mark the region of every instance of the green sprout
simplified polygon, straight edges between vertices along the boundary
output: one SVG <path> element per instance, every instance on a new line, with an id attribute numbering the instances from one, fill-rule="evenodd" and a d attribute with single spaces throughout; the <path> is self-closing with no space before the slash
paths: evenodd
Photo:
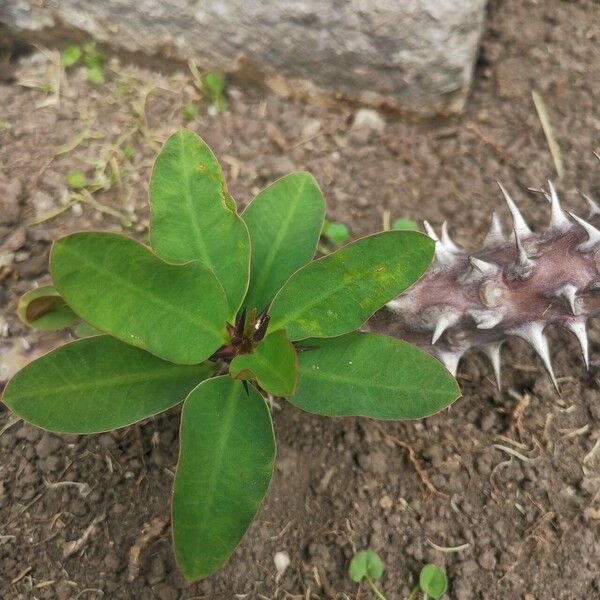
<path id="1" fill-rule="evenodd" d="M 409 218 L 400 218 L 395 220 L 392 224 L 392 229 L 397 230 L 413 230 L 418 231 L 419 227 L 418 223 L 413 220 Z"/>
<path id="2" fill-rule="evenodd" d="M 436 600 L 442 597 L 445 593 L 447 589 L 447 579 L 444 570 L 434 564 L 426 564 L 421 570 L 419 578 L 419 584 L 418 586 L 425 596 Z"/>
<path id="3" fill-rule="evenodd" d="M 350 239 L 350 233 L 348 227 L 342 223 L 336 222 L 332 222 L 326 219 L 324 222 L 322 235 L 330 242 L 337 245 L 346 242 Z"/>
<path id="4" fill-rule="evenodd" d="M 375 585 L 374 581 L 380 578 L 384 570 L 384 564 L 378 554 L 371 550 L 363 550 L 356 553 L 351 560 L 348 571 L 351 579 L 357 583 L 366 581 L 376 600 L 386 600 L 385 596 Z M 427 564 L 420 570 L 419 581 L 409 594 L 406 600 L 415 600 L 420 596 L 425 600 L 431 599 L 438 600 L 447 592 L 447 580 L 444 570 L 434 564 Z"/>
<path id="5" fill-rule="evenodd" d="M 86 77 L 89 82 L 98 85 L 103 84 L 105 80 L 103 65 L 106 59 L 103 53 L 97 50 L 95 42 L 89 41 L 79 45 L 70 45 L 64 49 L 61 56 L 63 65 L 67 68 L 73 67 L 81 61 L 85 68 Z"/>
<path id="6" fill-rule="evenodd" d="M 190 121 L 194 119 L 198 114 L 198 107 L 194 102 L 190 102 L 180 108 L 180 114 L 182 118 L 186 121 Z"/>
<path id="7" fill-rule="evenodd" d="M 80 189 L 85 187 L 89 183 L 84 173 L 80 171 L 74 170 L 68 172 L 66 179 L 67 184 L 70 188 L 75 189 Z"/>
<path id="8" fill-rule="evenodd" d="M 223 75 L 216 72 L 208 71 L 202 75 L 201 81 L 202 91 L 205 95 L 213 104 L 217 112 L 220 114 L 224 113 L 227 109 L 228 104 L 224 94 L 225 90 L 225 81 Z"/>
<path id="9" fill-rule="evenodd" d="M 350 563 L 348 571 L 350 577 L 354 582 L 359 583 L 364 580 L 366 581 L 374 595 L 379 600 L 385 600 L 385 598 L 379 589 L 375 586 L 374 581 L 380 578 L 384 570 L 384 565 L 378 554 L 370 550 L 362 550 L 354 555 Z"/>
<path id="10" fill-rule="evenodd" d="M 19 315 L 28 325 L 55 328 L 74 325 L 82 338 L 57 348 L 25 366 L 6 386 L 1 400 L 23 420 L 48 430 L 66 433 L 92 434 L 127 426 L 182 404 L 179 460 L 175 476 L 171 510 L 175 556 L 182 574 L 191 582 L 207 577 L 228 559 L 255 516 L 272 478 L 276 444 L 268 401 L 277 395 L 304 411 L 329 416 L 362 416 L 384 419 L 418 419 L 444 409 L 459 396 L 458 384 L 437 359 L 399 339 L 357 330 L 375 311 L 409 287 L 426 271 L 434 253 L 434 240 L 415 231 L 386 231 L 361 238 L 318 260 L 313 259 L 323 226 L 325 206 L 319 186 L 310 173 L 294 171 L 260 191 L 240 215 L 228 191 L 220 164 L 204 141 L 188 130 L 179 130 L 166 141 L 155 162 L 149 185 L 151 216 L 149 246 L 117 233 L 88 231 L 69 234 L 55 241 L 49 256 L 53 285 L 26 293 L 19 304 Z M 373 580 L 377 574 L 377 564 L 369 558 L 366 573 Z"/>

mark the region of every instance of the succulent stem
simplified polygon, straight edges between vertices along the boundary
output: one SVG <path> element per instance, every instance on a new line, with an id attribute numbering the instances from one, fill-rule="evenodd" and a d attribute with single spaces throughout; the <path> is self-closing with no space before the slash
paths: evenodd
<path id="1" fill-rule="evenodd" d="M 536 350 L 556 387 L 545 330 L 549 325 L 557 324 L 573 333 L 580 344 L 585 364 L 589 365 L 586 323 L 589 318 L 600 316 L 600 209 L 592 199 L 586 196 L 591 214 L 585 219 L 563 210 L 554 186 L 550 183 L 546 196 L 550 203 L 551 215 L 549 227 L 542 234 L 533 233 L 505 188 L 499 184 L 513 219 L 513 232 L 509 240 L 504 237 L 498 218 L 495 213 L 481 251 L 470 253 L 460 248 L 450 239 L 445 222 L 439 239 L 429 222 L 425 224 L 426 232 L 437 242 L 434 261 L 425 275 L 412 287 L 387 305 L 387 312 L 380 312 L 371 324 L 375 329 L 382 318 L 387 329 L 397 336 L 422 347 L 441 359 L 450 371 L 455 374 L 460 359 L 470 348 L 479 348 L 487 355 L 500 383 L 500 353 L 503 342 L 512 335 L 525 340 Z"/>

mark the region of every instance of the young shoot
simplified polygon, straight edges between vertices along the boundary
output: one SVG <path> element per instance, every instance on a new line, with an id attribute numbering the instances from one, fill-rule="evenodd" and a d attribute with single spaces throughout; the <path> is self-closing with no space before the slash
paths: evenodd
<path id="1" fill-rule="evenodd" d="M 456 381 L 437 359 L 399 339 L 358 329 L 374 312 L 412 285 L 426 270 L 434 253 L 434 241 L 415 231 L 385 231 L 356 240 L 317 260 L 313 260 L 324 222 L 325 204 L 317 182 L 306 171 L 288 174 L 262 190 L 240 214 L 230 195 L 219 163 L 205 142 L 189 130 L 179 130 L 166 140 L 155 162 L 149 186 L 151 214 L 149 246 L 117 233 L 92 231 L 72 233 L 55 241 L 49 256 L 53 284 L 27 293 L 19 304 L 19 315 L 29 326 L 50 329 L 74 326 L 82 339 L 65 344 L 30 363 L 12 378 L 4 390 L 3 402 L 20 417 L 37 426 L 57 432 L 91 434 L 124 427 L 182 404 L 178 461 L 171 504 L 174 551 L 180 570 L 192 582 L 210 575 L 228 559 L 255 516 L 272 477 L 276 443 L 267 398 L 279 397 L 308 412 L 331 416 L 361 415 L 381 419 L 418 419 L 444 409 L 460 395 Z M 367 560 L 367 575 L 374 581 L 378 565 Z"/>
<path id="2" fill-rule="evenodd" d="M 354 555 L 350 563 L 348 571 L 351 579 L 358 584 L 365 580 L 376 600 L 386 600 L 385 596 L 376 586 L 374 582 L 380 578 L 384 570 L 384 564 L 378 554 L 371 550 L 361 550 Z M 438 600 L 447 592 L 447 580 L 444 570 L 434 564 L 426 564 L 420 571 L 419 580 L 405 600 L 416 600 L 417 598 Z"/>

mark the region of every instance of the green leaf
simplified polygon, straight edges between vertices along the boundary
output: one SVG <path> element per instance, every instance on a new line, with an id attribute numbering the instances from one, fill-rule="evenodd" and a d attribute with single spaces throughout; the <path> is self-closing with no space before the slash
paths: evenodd
<path id="1" fill-rule="evenodd" d="M 407 218 L 399 218 L 394 221 L 392 225 L 392 229 L 397 230 L 413 230 L 418 231 L 419 227 L 418 223 L 411 219 Z"/>
<path id="2" fill-rule="evenodd" d="M 172 525 L 176 558 L 181 571 L 188 580 L 193 581 L 206 577 L 220 566 L 233 551 L 250 524 L 267 490 L 272 473 L 275 456 L 275 440 L 269 411 L 261 395 L 251 386 L 246 393 L 240 381 L 224 376 L 205 381 L 190 393 L 184 404 L 181 420 L 180 443 L 180 454 L 174 486 L 172 509 Z"/>
<path id="3" fill-rule="evenodd" d="M 70 171 L 67 175 L 67 185 L 74 189 L 80 189 L 86 186 L 88 182 L 86 176 L 82 172 L 78 171 Z"/>
<path id="4" fill-rule="evenodd" d="M 59 330 L 72 325 L 80 319 L 69 307 L 53 286 L 44 286 L 38 288 L 32 289 L 25 293 L 20 299 L 18 303 L 17 312 L 20 319 L 29 326 L 39 329 L 46 330 Z"/>
<path id="5" fill-rule="evenodd" d="M 427 564 L 421 569 L 419 580 L 419 584 L 423 592 L 432 598 L 437 599 L 441 598 L 447 590 L 447 579 L 444 570 L 434 564 Z"/>
<path id="6" fill-rule="evenodd" d="M 64 66 L 67 67 L 73 66 L 81 58 L 82 52 L 80 47 L 75 45 L 71 45 L 64 49 L 62 53 L 62 61 Z"/>
<path id="7" fill-rule="evenodd" d="M 108 336 L 96 336 L 69 343 L 50 352 L 27 365 L 12 378 L 4 392 L 3 401 L 13 412 L 34 425 L 55 431 L 73 433 L 95 433 L 125 426 L 165 410 L 181 402 L 193 387 L 211 374 L 211 368 L 205 364 L 190 366 L 181 366 L 163 361 L 144 351 L 125 344 Z"/>
<path id="8" fill-rule="evenodd" d="M 182 265 L 173 265 L 163 262 L 146 247 L 126 237 L 111 233 L 88 232 L 69 235 L 55 242 L 50 255 L 50 267 L 55 286 L 76 314 L 93 326 L 127 343 L 144 349 L 166 360 L 183 364 L 201 363 L 225 342 L 226 301 L 222 288 L 212 273 L 198 261 Z"/>
<path id="9" fill-rule="evenodd" d="M 74 330 L 74 334 L 79 338 L 88 337 L 101 334 L 102 332 L 85 322 L 80 322 Z"/>
<path id="10" fill-rule="evenodd" d="M 250 284 L 245 303 L 248 308 L 256 308 L 260 311 L 271 301 L 279 289 L 292 274 L 312 259 L 319 239 L 324 217 L 324 201 L 317 183 L 308 172 L 296 172 L 282 177 L 260 192 L 243 212 L 242 216 L 249 229 L 252 249 Z"/>
<path id="11" fill-rule="evenodd" d="M 379 334 L 355 332 L 337 338 L 307 340 L 300 345 L 308 350 L 298 353 L 298 381 L 295 395 L 287 399 L 296 406 L 309 412 L 332 416 L 347 416 L 358 415 L 381 419 L 413 419 L 425 417 L 443 409 L 459 397 L 460 392 L 456 381 L 439 361 L 425 352 L 403 341 Z"/>
<path id="12" fill-rule="evenodd" d="M 222 114 L 227 110 L 228 104 L 227 100 L 226 100 L 225 96 L 221 95 L 218 95 L 214 100 L 214 105 L 217 112 L 217 113 Z"/>
<path id="13" fill-rule="evenodd" d="M 359 583 L 366 578 L 373 580 L 377 580 L 382 574 L 384 570 L 384 566 L 382 561 L 378 554 L 370 550 L 363 550 L 356 553 L 351 560 L 348 571 L 350 577 L 354 582 Z"/>
<path id="14" fill-rule="evenodd" d="M 255 380 L 266 391 L 276 396 L 285 397 L 294 393 L 297 379 L 297 354 L 294 347 L 288 339 L 284 330 L 279 330 L 265 338 L 255 349 L 252 353 L 237 355 L 230 364 L 230 375 L 237 379 L 250 379 Z"/>
<path id="15" fill-rule="evenodd" d="M 333 337 L 352 331 L 361 325 L 380 307 L 403 291 L 418 279 L 430 263 L 434 250 L 434 241 L 421 233 L 404 231 L 389 231 L 366 237 L 345 246 L 333 253 L 309 264 L 294 274 L 286 283 L 274 300 L 270 312 L 270 332 L 285 327 L 291 340 L 297 340 L 309 337 Z"/>
<path id="16" fill-rule="evenodd" d="M 181 107 L 179 112 L 183 119 L 188 121 L 194 119 L 198 114 L 198 107 L 194 102 L 190 102 L 185 105 Z"/>
<path id="17" fill-rule="evenodd" d="M 250 244 L 247 228 L 235 209 L 235 205 L 227 190 L 221 169 L 215 157 L 205 142 L 192 132 L 184 129 L 176 132 L 166 141 L 155 162 L 150 182 L 149 195 L 152 212 L 150 242 L 157 254 L 167 261 L 179 263 L 198 259 L 213 271 L 223 286 L 229 305 L 228 318 L 233 317 L 240 306 L 247 289 L 249 272 Z"/>
<path id="18" fill-rule="evenodd" d="M 86 76 L 88 81 L 96 85 L 100 85 L 105 82 L 105 78 L 102 66 L 99 64 L 92 64 L 86 67 Z"/>
<path id="19" fill-rule="evenodd" d="M 224 78 L 220 73 L 210 71 L 205 73 L 202 77 L 202 82 L 203 88 L 209 97 L 213 99 L 221 95 L 224 91 Z"/>
<path id="20" fill-rule="evenodd" d="M 322 235 L 326 238 L 331 242 L 335 244 L 341 244 L 347 241 L 350 237 L 350 233 L 347 226 L 342 223 L 335 222 L 331 222 L 326 220 L 323 227 Z"/>

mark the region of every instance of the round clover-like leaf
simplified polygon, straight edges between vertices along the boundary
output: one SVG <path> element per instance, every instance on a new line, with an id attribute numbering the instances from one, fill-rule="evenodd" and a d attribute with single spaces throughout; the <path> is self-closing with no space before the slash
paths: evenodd
<path id="1" fill-rule="evenodd" d="M 252 353 L 240 354 L 233 359 L 230 365 L 230 375 L 237 379 L 255 379 L 264 390 L 276 396 L 283 397 L 294 394 L 297 378 L 297 354 L 294 347 L 288 339 L 284 330 L 280 330 L 269 335 L 259 343 Z"/>
<path id="2" fill-rule="evenodd" d="M 198 259 L 213 271 L 224 288 L 229 306 L 228 317 L 235 315 L 246 293 L 249 274 L 250 246 L 248 230 L 242 219 L 236 212 L 235 204 L 228 192 L 220 165 L 211 150 L 201 138 L 191 131 L 183 129 L 174 133 L 164 144 L 155 162 L 149 188 L 149 196 L 152 213 L 150 232 L 150 244 L 157 254 L 167 261 L 179 263 Z"/>
<path id="3" fill-rule="evenodd" d="M 350 232 L 348 228 L 345 224 L 337 222 L 333 222 L 326 220 L 323 227 L 322 234 L 326 239 L 335 244 L 342 244 L 346 242 L 350 239 Z"/>
<path id="4" fill-rule="evenodd" d="M 436 358 L 403 341 L 380 334 L 357 332 L 330 339 L 310 339 L 302 342 L 298 356 L 298 381 L 295 395 L 287 399 L 296 406 L 309 412 L 332 416 L 346 416 L 359 415 L 381 419 L 413 419 L 425 417 L 443 409 L 459 397 L 460 391 L 454 378 Z"/>
<path id="5" fill-rule="evenodd" d="M 292 275 L 274 299 L 270 312 L 270 332 L 285 327 L 291 340 L 298 340 L 310 337 L 334 337 L 354 330 L 369 318 L 381 306 L 402 292 L 419 278 L 430 263 L 434 249 L 434 241 L 421 233 L 409 231 L 388 231 L 360 239 L 323 258 L 310 263 Z"/>
<path id="6" fill-rule="evenodd" d="M 227 315 L 227 303 L 222 287 L 209 269 L 197 261 L 181 265 L 171 265 L 161 260 L 146 247 L 126 237 L 110 233 L 88 232 L 69 235 L 55 242 L 51 252 L 50 265 L 55 286 L 76 314 L 94 327 L 127 343 L 144 349 L 166 360 L 182 364 L 193 364 L 205 361 L 225 340 L 225 326 Z"/>
<path id="7" fill-rule="evenodd" d="M 437 600 L 443 596 L 447 590 L 447 579 L 444 570 L 434 564 L 427 564 L 421 570 L 419 578 L 419 585 L 422 591 L 430 597 Z"/>
<path id="8" fill-rule="evenodd" d="M 359 583 L 364 579 L 377 580 L 382 574 L 384 570 L 384 565 L 378 554 L 371 550 L 363 550 L 356 553 L 351 560 L 348 571 L 350 577 L 354 582 Z"/>
<path id="9" fill-rule="evenodd" d="M 206 577 L 220 566 L 233 551 L 252 521 L 266 492 L 272 473 L 275 456 L 275 443 L 270 413 L 261 395 L 251 386 L 246 393 L 241 382 L 224 375 L 205 381 L 190 393 L 184 404 L 181 420 L 179 461 L 174 486 L 172 508 L 172 526 L 176 558 L 181 571 L 188 580 L 193 581 Z"/>
<path id="10" fill-rule="evenodd" d="M 213 368 L 205 364 L 189 366 L 177 365 L 164 361 L 144 351 L 104 335 L 79 340 L 62 346 L 33 361 L 16 374 L 8 384 L 3 395 L 3 402 L 14 412 L 25 420 L 39 427 L 55 431 L 71 433 L 95 433 L 122 427 L 163 411 L 182 401 L 192 388 L 211 374 Z"/>
<path id="11" fill-rule="evenodd" d="M 324 218 L 324 201 L 317 183 L 308 172 L 295 172 L 282 177 L 260 192 L 241 214 L 250 232 L 252 250 L 250 283 L 245 303 L 248 309 L 255 308 L 260 311 L 270 302 L 284 283 L 293 273 L 312 259 L 317 245 Z"/>
<path id="12" fill-rule="evenodd" d="M 44 286 L 27 291 L 19 300 L 17 310 L 19 318 L 26 324 L 38 329 L 54 331 L 59 330 L 77 323 L 80 319 L 71 309 L 53 286 Z"/>

